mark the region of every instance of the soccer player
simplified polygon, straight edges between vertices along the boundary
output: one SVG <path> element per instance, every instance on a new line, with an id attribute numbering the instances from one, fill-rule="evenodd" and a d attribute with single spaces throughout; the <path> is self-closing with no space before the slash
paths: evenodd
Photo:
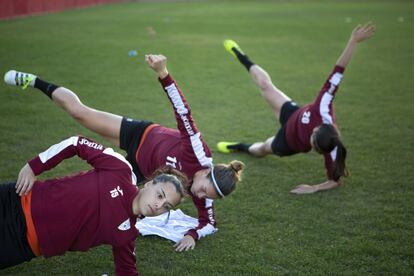
<path id="1" fill-rule="evenodd" d="M 75 136 L 54 145 L 28 162 L 20 172 L 16 183 L 0 184 L 0 269 L 19 264 L 38 256 L 50 257 L 64 254 L 68 251 L 86 251 L 90 248 L 104 244 L 112 245 L 116 275 L 137 275 L 135 252 L 135 240 L 139 234 L 135 226 L 137 219 L 144 216 L 155 216 L 169 211 L 180 203 L 185 193 L 183 185 L 187 179 L 176 170 L 168 169 L 167 174 L 160 171 L 140 190 L 136 185 L 136 179 L 131 166 L 123 156 L 85 137 Z M 41 181 L 37 181 L 35 176 L 53 168 L 65 159 L 71 158 L 76 155 L 89 163 L 94 169 L 75 175 Z"/>
<path id="2" fill-rule="evenodd" d="M 330 75 L 313 103 L 300 107 L 274 85 L 268 73 L 258 65 L 253 63 L 249 58 L 234 41 L 227 39 L 224 43 L 225 49 L 245 66 L 252 78 L 259 87 L 262 95 L 270 106 L 276 117 L 281 122 L 281 127 L 277 133 L 263 142 L 257 142 L 252 144 L 223 142 L 219 142 L 217 146 L 220 152 L 227 153 L 234 151 L 246 152 L 257 157 L 262 157 L 272 153 L 281 157 L 303 152 L 308 152 L 312 149 L 319 153 L 324 155 L 327 178 L 326 182 L 316 185 L 299 185 L 290 192 L 297 194 L 312 193 L 337 187 L 341 184 L 342 178 L 347 175 L 346 160 L 347 151 L 342 142 L 336 123 L 332 104 L 344 71 L 350 59 L 357 44 L 371 37 L 375 31 L 375 25 L 368 23 L 363 26 L 358 26 L 354 29 L 344 50 Z"/>
<path id="3" fill-rule="evenodd" d="M 159 167 L 169 165 L 184 173 L 191 182 L 190 194 L 198 210 L 199 225 L 194 229 L 189 230 L 181 241 L 174 245 L 177 252 L 194 248 L 197 240 L 216 231 L 216 222 L 214 216 L 213 200 L 227 196 L 235 189 L 236 184 L 240 179 L 244 164 L 238 161 L 233 161 L 228 164 L 213 164 L 210 150 L 199 132 L 191 115 L 191 110 L 185 99 L 183 94 L 168 71 L 166 66 L 167 58 L 161 55 L 147 55 L 145 58 L 150 68 L 154 70 L 159 77 L 160 82 L 174 109 L 178 129 L 171 129 L 145 120 L 139 121 L 96 110 L 82 104 L 77 95 L 68 89 L 44 81 L 34 75 L 15 71 L 10 71 L 5 74 L 5 82 L 12 85 L 38 88 L 53 100 L 60 107 L 81 124 L 127 152 L 127 159 L 131 164 L 140 182 L 148 177 Z"/>

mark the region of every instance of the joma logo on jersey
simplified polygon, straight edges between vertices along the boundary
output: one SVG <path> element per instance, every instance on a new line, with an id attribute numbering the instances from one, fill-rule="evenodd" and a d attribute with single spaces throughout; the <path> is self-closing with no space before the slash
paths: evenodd
<path id="1" fill-rule="evenodd" d="M 84 138 L 81 138 L 83 139 L 79 141 L 79 144 L 83 145 L 83 144 L 87 145 L 87 146 L 98 150 L 102 150 L 103 149 L 103 145 L 98 144 L 94 142 L 92 142 Z"/>
<path id="2" fill-rule="evenodd" d="M 128 219 L 121 223 L 118 227 L 119 230 L 124 231 L 129 230 L 131 227 L 130 220 L 128 217 Z"/>
<path id="3" fill-rule="evenodd" d="M 310 119 L 311 113 L 310 111 L 306 111 L 305 113 L 304 111 L 301 121 L 303 124 L 308 124 L 310 123 Z"/>
<path id="4" fill-rule="evenodd" d="M 180 116 L 188 133 L 188 134 L 192 136 L 193 134 L 194 136 L 194 132 L 186 115 L 182 115 Z"/>

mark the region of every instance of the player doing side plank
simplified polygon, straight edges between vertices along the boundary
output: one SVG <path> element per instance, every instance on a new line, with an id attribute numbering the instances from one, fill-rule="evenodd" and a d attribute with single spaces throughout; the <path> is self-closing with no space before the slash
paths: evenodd
<path id="1" fill-rule="evenodd" d="M 136 179 L 131 166 L 123 156 L 85 137 L 73 136 L 51 147 L 34 158 L 25 165 L 20 172 L 16 183 L 0 184 L 0 269 L 16 265 L 38 256 L 50 257 L 64 254 L 68 251 L 86 251 L 90 248 L 105 244 L 112 246 L 116 275 L 137 275 L 135 251 L 135 240 L 139 234 L 135 226 L 137 219 L 144 216 L 156 216 L 176 207 L 181 201 L 185 193 L 183 185 L 187 179 L 180 173 L 172 168 L 165 172 L 160 171 L 139 190 L 136 185 Z M 93 166 L 93 170 L 61 178 L 37 181 L 35 176 L 53 168 L 63 161 L 76 155 Z"/>
<path id="2" fill-rule="evenodd" d="M 262 95 L 270 106 L 276 118 L 281 123 L 281 127 L 275 135 L 262 142 L 251 144 L 224 142 L 217 143 L 219 151 L 226 153 L 233 151 L 243 151 L 257 157 L 261 157 L 271 154 L 281 156 L 289 156 L 297 153 L 308 152 L 312 149 L 324 156 L 327 175 L 327 181 L 317 185 L 299 185 L 290 192 L 300 194 L 311 193 L 334 188 L 340 185 L 343 177 L 347 175 L 346 160 L 347 151 L 342 142 L 340 134 L 336 124 L 335 115 L 333 109 L 333 101 L 344 72 L 345 68 L 350 60 L 356 45 L 372 36 L 375 31 L 375 25 L 368 23 L 363 26 L 357 26 L 352 32 L 349 40 L 344 50 L 320 92 L 313 103 L 300 107 L 274 85 L 268 73 L 258 65 L 253 63 L 235 42 L 231 40 L 227 40 L 223 43 L 227 51 L 235 57 L 245 66 L 253 80 L 259 87 Z"/>
<path id="3" fill-rule="evenodd" d="M 195 248 L 195 241 L 216 231 L 216 223 L 214 214 L 213 199 L 223 198 L 231 193 L 240 179 L 244 164 L 238 161 L 233 161 L 228 164 L 213 164 L 211 152 L 197 128 L 191 114 L 191 110 L 177 84 L 167 70 L 166 59 L 163 55 L 147 55 L 145 59 L 149 66 L 155 71 L 164 90 L 173 107 L 178 129 L 172 129 L 147 121 L 138 121 L 94 109 L 84 105 L 73 91 L 47 82 L 32 74 L 19 72 L 12 70 L 5 74 L 5 82 L 11 85 L 37 88 L 46 94 L 60 107 L 83 126 L 99 134 L 104 138 L 127 152 L 127 160 L 131 163 L 139 182 L 152 175 L 155 170 L 162 166 L 169 165 L 184 173 L 191 182 L 190 194 L 198 210 L 198 226 L 188 231 L 182 240 L 175 244 L 177 252 Z"/>

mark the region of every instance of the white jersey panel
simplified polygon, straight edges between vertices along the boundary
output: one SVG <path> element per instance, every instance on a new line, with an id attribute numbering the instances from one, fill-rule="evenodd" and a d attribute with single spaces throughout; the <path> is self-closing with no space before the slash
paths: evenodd
<path id="1" fill-rule="evenodd" d="M 78 142 L 79 138 L 78 136 L 74 136 L 67 139 L 61 142 L 50 147 L 45 151 L 39 154 L 40 159 L 43 164 L 45 163 L 52 158 L 57 155 L 65 149 L 70 146 L 76 146 Z"/>

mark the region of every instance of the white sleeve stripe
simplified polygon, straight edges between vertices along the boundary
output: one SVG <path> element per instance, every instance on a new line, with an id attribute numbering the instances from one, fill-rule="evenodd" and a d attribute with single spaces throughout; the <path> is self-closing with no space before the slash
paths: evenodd
<path id="1" fill-rule="evenodd" d="M 50 147 L 45 151 L 39 154 L 39 157 L 42 163 L 44 164 L 49 160 L 70 146 L 76 146 L 78 142 L 79 138 L 78 136 L 73 136 L 61 142 Z"/>
<path id="2" fill-rule="evenodd" d="M 174 106 L 182 121 L 187 132 L 190 137 L 191 144 L 195 155 L 202 166 L 207 167 L 212 166 L 212 158 L 206 156 L 205 150 L 201 141 L 199 132 L 195 133 L 195 132 L 186 115 L 188 114 L 188 110 L 185 106 L 181 96 L 177 88 L 174 83 L 165 88 Z"/>
<path id="3" fill-rule="evenodd" d="M 188 110 L 185 106 L 185 105 L 177 88 L 174 83 L 164 88 L 167 90 L 167 93 L 172 102 L 175 109 L 179 115 L 183 115 L 188 114 Z"/>
<path id="4" fill-rule="evenodd" d="M 323 96 L 322 97 L 320 104 L 320 114 L 322 118 L 323 123 L 330 124 L 334 123 L 333 122 L 332 116 L 330 115 L 329 111 L 329 106 L 333 98 L 334 97 L 330 94 L 325 92 Z"/>
<path id="5" fill-rule="evenodd" d="M 136 185 L 137 179 L 134 173 L 133 172 L 132 166 L 130 164 L 122 155 L 116 152 L 111 148 L 106 148 L 103 152 L 103 153 L 114 157 L 125 163 L 129 168 L 131 170 L 131 174 L 132 182 L 135 186 Z"/>
<path id="6" fill-rule="evenodd" d="M 174 83 L 165 88 L 167 91 L 168 95 L 171 100 L 176 111 L 179 115 L 186 130 L 189 136 L 190 135 L 191 136 L 195 134 L 195 132 L 189 121 L 187 116 L 188 112 L 188 109 L 186 108 L 181 96 L 177 88 Z"/>
<path id="7" fill-rule="evenodd" d="M 202 239 L 201 238 L 211 234 L 215 233 L 218 229 L 213 226 L 214 225 L 208 224 L 207 225 L 200 229 L 196 231 L 198 235 L 198 239 Z"/>
<path id="8" fill-rule="evenodd" d="M 207 157 L 206 154 L 204 150 L 203 144 L 200 138 L 200 133 L 196 133 L 195 135 L 191 136 L 190 137 L 191 142 L 194 153 L 196 156 L 200 164 L 205 167 L 211 167 L 212 165 L 212 159 L 211 157 Z"/>
<path id="9" fill-rule="evenodd" d="M 323 95 L 320 104 L 320 114 L 322 118 L 323 123 L 330 124 L 334 123 L 332 117 L 329 113 L 329 106 L 333 99 L 333 93 L 341 81 L 343 74 L 338 72 L 334 73 L 329 80 L 330 84 L 331 84 L 329 88 Z"/>
<path id="10" fill-rule="evenodd" d="M 213 205 L 213 200 L 211 199 L 205 199 L 206 202 L 205 207 L 207 208 L 211 208 Z"/>
<path id="11" fill-rule="evenodd" d="M 332 161 L 335 161 L 336 160 L 337 150 L 338 147 L 336 146 L 330 153 L 330 154 Z"/>
<path id="12" fill-rule="evenodd" d="M 338 86 L 342 79 L 343 75 L 342 73 L 336 72 L 337 73 L 333 74 L 329 81 L 331 85 L 330 86 L 327 92 L 326 91 L 322 97 L 320 105 L 320 114 L 322 118 L 323 123 L 332 124 L 333 124 L 333 119 L 329 112 L 329 106 L 331 103 L 333 99 L 333 93 L 337 86 Z M 337 147 L 335 147 L 330 153 L 330 154 L 332 161 L 336 160 L 337 151 Z"/>
<path id="13" fill-rule="evenodd" d="M 174 83 L 172 83 L 172 84 L 164 88 L 167 90 L 168 95 L 173 103 L 174 107 L 177 111 L 177 113 L 181 115 L 183 114 L 187 114 L 188 112 L 187 108 L 186 108 L 184 103 L 178 90 Z"/>
<path id="14" fill-rule="evenodd" d="M 331 77 L 329 82 L 333 85 L 336 86 L 338 86 L 342 79 L 343 75 L 342 73 L 336 72 L 336 73 L 331 76 L 333 77 Z"/>

